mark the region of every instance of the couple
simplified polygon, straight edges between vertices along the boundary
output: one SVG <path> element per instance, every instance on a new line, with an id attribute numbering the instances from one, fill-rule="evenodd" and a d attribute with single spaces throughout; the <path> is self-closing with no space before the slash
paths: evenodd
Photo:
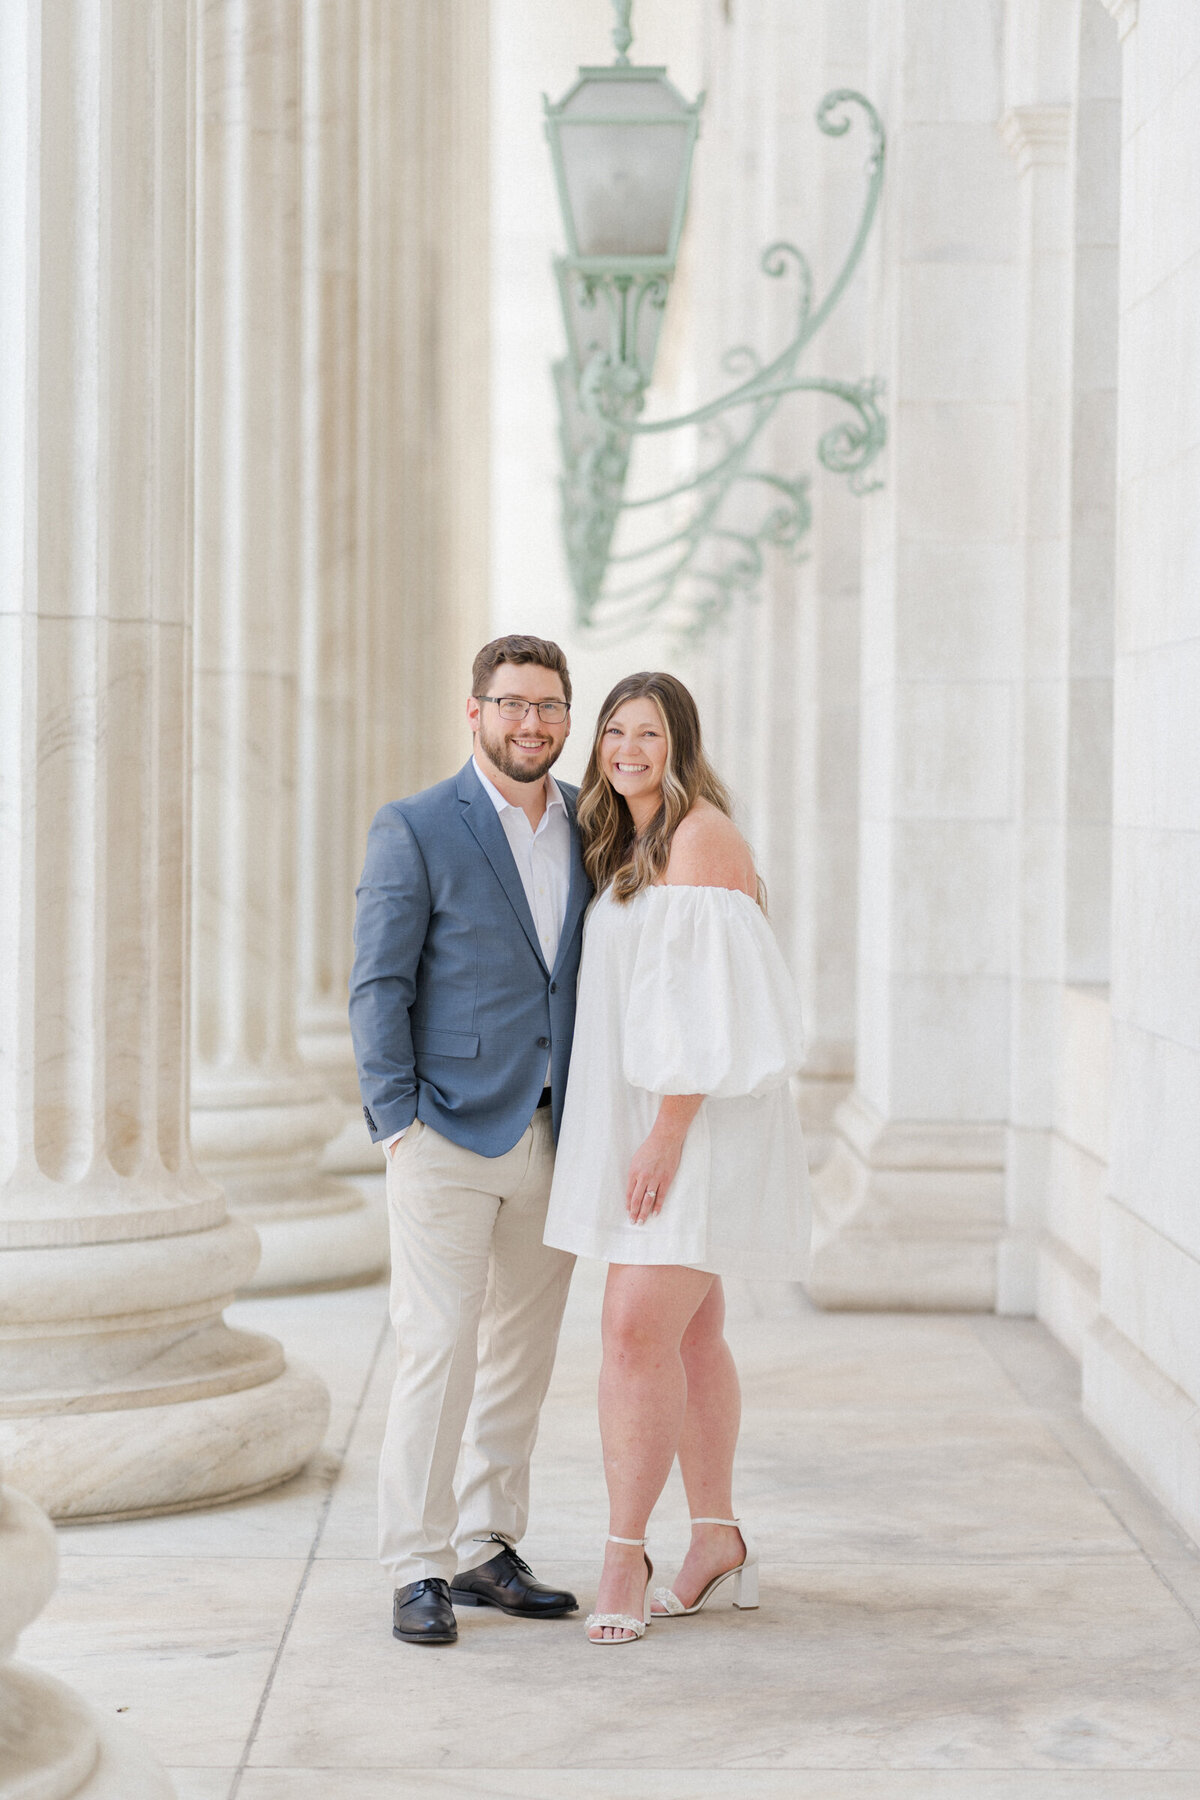
<path id="1" fill-rule="evenodd" d="M 507 636 L 485 646 L 475 660 L 467 712 L 475 749 L 458 776 L 380 810 L 372 826 L 358 900 L 350 1011 L 367 1125 L 385 1149 L 392 1250 L 391 1307 L 399 1358 L 379 1472 L 380 1555 L 394 1582 L 393 1633 L 407 1643 L 450 1644 L 456 1637 L 454 1605 L 490 1605 L 519 1618 L 558 1618 L 578 1609 L 574 1594 L 539 1583 L 515 1549 L 527 1527 L 529 1468 L 575 1254 L 608 1261 L 599 1403 L 611 1525 L 589 1637 L 593 1643 L 634 1642 L 652 1617 L 693 1613 L 730 1584 L 737 1606 L 757 1606 L 757 1556 L 732 1512 L 732 1467 L 739 1422 L 739 1383 L 723 1333 L 722 1273 L 793 1280 L 805 1272 L 808 1179 L 787 1077 L 800 1058 L 796 996 L 764 915 L 752 855 L 730 819 L 727 794 L 704 757 L 693 698 L 669 673 L 626 676 L 605 700 L 579 792 L 549 776 L 570 731 L 571 679 L 560 647 L 532 636 Z M 692 1544 L 672 1588 L 655 1588 L 644 1545 L 648 1518 L 678 1455 L 692 1516 Z"/>

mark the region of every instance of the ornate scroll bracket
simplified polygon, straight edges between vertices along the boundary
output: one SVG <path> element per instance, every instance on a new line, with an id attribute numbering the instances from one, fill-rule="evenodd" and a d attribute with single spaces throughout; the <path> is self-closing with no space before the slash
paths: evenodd
<path id="1" fill-rule="evenodd" d="M 884 171 L 885 143 L 882 122 L 868 99 L 851 89 L 827 93 L 816 113 L 817 126 L 827 137 L 845 136 L 858 115 L 869 135 L 865 193 L 852 243 L 826 294 L 817 302 L 809 260 L 797 246 L 781 240 L 765 249 L 760 264 L 767 277 L 796 283 L 795 328 L 790 341 L 766 363 L 747 345 L 726 354 L 722 367 L 738 379 L 726 392 L 683 414 L 648 422 L 640 418 L 649 382 L 640 349 L 666 302 L 668 281 L 657 271 L 586 274 L 562 267 L 559 278 L 574 285 L 563 296 L 580 314 L 601 308 L 607 349 L 593 349 L 576 380 L 569 358 L 556 366 L 563 472 L 561 487 L 564 539 L 580 625 L 607 642 L 632 637 L 654 622 L 682 639 L 698 639 L 740 600 L 755 596 L 771 546 L 798 560 L 812 518 L 808 475 L 780 475 L 763 466 L 755 448 L 782 401 L 797 392 L 824 394 L 841 403 L 849 414 L 819 436 L 817 461 L 861 495 L 880 485 L 868 475 L 886 440 L 886 420 L 879 404 L 882 382 L 874 378 L 847 381 L 797 372 L 802 354 L 838 304 L 862 256 L 878 206 Z M 626 497 L 631 448 L 637 439 L 694 429 L 700 433 L 701 467 L 688 478 L 652 492 Z M 653 521 L 645 542 L 613 552 L 617 522 L 639 516 Z"/>

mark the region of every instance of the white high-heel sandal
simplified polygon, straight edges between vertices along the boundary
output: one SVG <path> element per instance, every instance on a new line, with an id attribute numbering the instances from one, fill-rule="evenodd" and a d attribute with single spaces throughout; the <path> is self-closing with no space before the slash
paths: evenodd
<path id="1" fill-rule="evenodd" d="M 757 1550 L 737 1519 L 695 1518 L 691 1524 L 713 1524 L 737 1528 L 742 1536 L 744 1555 L 742 1563 L 712 1578 L 691 1606 L 685 1607 L 673 1590 L 661 1586 L 655 1589 L 652 1598 L 664 1608 L 663 1613 L 652 1615 L 656 1620 L 666 1617 L 689 1616 L 699 1612 L 718 1589 L 727 1581 L 734 1580 L 734 1607 L 743 1610 L 753 1610 L 759 1607 L 759 1590 L 758 1577 L 759 1559 Z"/>
<path id="2" fill-rule="evenodd" d="M 653 1566 L 649 1556 L 644 1556 L 646 1576 L 641 1619 L 631 1615 L 614 1613 L 592 1613 L 585 1619 L 584 1628 L 589 1642 L 599 1645 L 627 1643 L 635 1641 L 643 1636 L 647 1625 L 651 1622 L 651 1600 L 650 1585 L 653 1575 Z M 624 1630 L 631 1635 L 621 1638 L 591 1637 L 591 1631 L 594 1627 Z M 646 1538 L 634 1540 L 610 1535 L 607 1541 L 629 1546 L 645 1546 Z"/>

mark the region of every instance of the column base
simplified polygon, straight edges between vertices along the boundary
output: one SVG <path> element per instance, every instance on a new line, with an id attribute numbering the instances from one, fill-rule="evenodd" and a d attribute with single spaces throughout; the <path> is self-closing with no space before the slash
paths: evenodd
<path id="1" fill-rule="evenodd" d="M 1097 1318 L 1084 1339 L 1083 1400 L 1085 1413 L 1127 1464 L 1186 1531 L 1200 1543 L 1200 1430 L 1197 1404 L 1106 1317 Z"/>
<path id="2" fill-rule="evenodd" d="M 830 1309 L 927 1310 L 994 1310 L 997 1290 L 997 1246 L 1004 1229 L 1004 1131 L 1000 1125 L 886 1121 L 855 1093 L 836 1110 L 834 1148 L 813 1183 L 814 1223 L 809 1295 L 817 1305 Z"/>
<path id="3" fill-rule="evenodd" d="M 1082 1361 L 1087 1336 L 1099 1313 L 1100 1289 L 1098 1272 L 1058 1237 L 1045 1232 L 1038 1243 L 1036 1316 L 1078 1361 Z"/>
<path id="4" fill-rule="evenodd" d="M 364 1283 L 378 1277 L 387 1263 L 386 1218 L 367 1205 L 356 1186 L 319 1170 L 322 1151 L 344 1122 L 344 1103 L 328 1096 L 311 1077 L 299 1076 L 295 1083 L 282 1088 L 253 1080 L 195 1083 L 192 1112 L 192 1140 L 203 1172 L 224 1189 L 229 1211 L 254 1227 L 262 1243 L 262 1258 L 245 1291 L 257 1293 L 314 1290 Z M 371 1170 L 380 1172 L 379 1152 L 375 1150 Z"/>
<path id="5" fill-rule="evenodd" d="M 340 1211 L 279 1218 L 258 1211 L 250 1215 L 262 1247 L 260 1263 L 244 1292 L 259 1294 L 282 1294 L 368 1284 L 382 1277 L 389 1265 L 389 1246 L 384 1177 L 376 1167 L 371 1177 L 337 1185 L 354 1195 L 354 1202 Z"/>
<path id="6" fill-rule="evenodd" d="M 852 1077 L 848 1075 L 833 1076 L 802 1071 L 792 1081 L 792 1092 L 803 1132 L 810 1174 L 814 1174 L 826 1164 L 832 1151 L 836 1135 L 834 1120 L 838 1107 L 849 1097 L 852 1087 Z"/>
<path id="7" fill-rule="evenodd" d="M 380 1171 L 380 1148 L 371 1141 L 363 1116 L 354 1052 L 343 1003 L 335 1008 L 315 1008 L 307 1018 L 301 1017 L 298 1039 L 300 1055 L 305 1067 L 342 1112 L 343 1124 L 325 1145 L 320 1157 L 320 1169 L 334 1175 L 372 1174 Z"/>
<path id="8" fill-rule="evenodd" d="M 380 1146 L 372 1141 L 367 1130 L 360 1105 L 348 1103 L 344 1125 L 323 1149 L 319 1165 L 323 1172 L 335 1175 L 378 1174 L 382 1166 Z"/>
<path id="9" fill-rule="evenodd" d="M 5 1719 L 4 1765 L 0 1772 L 0 1795 L 36 1796 L 36 1800 L 173 1800 L 175 1788 L 150 1751 L 131 1731 L 100 1720 L 80 1698 L 55 1679 L 17 1663 L 0 1672 L 0 1711 Z"/>
<path id="10" fill-rule="evenodd" d="M 329 1417 L 329 1395 L 317 1375 L 293 1364 L 273 1379 L 230 1393 L 175 1404 L 73 1413 L 35 1414 L 0 1420 L 0 1458 L 7 1478 L 55 1520 L 79 1523 L 149 1516 L 210 1507 L 263 1491 L 286 1481 L 308 1461 L 322 1441 Z"/>

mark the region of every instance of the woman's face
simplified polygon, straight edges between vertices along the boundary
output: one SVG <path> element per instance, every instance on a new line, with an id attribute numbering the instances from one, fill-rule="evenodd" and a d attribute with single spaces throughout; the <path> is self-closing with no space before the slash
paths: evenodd
<path id="1" fill-rule="evenodd" d="M 603 731 L 599 748 L 600 765 L 603 773 L 616 791 L 629 802 L 656 800 L 660 794 L 668 756 L 666 732 L 657 704 L 650 698 L 635 698 L 625 702 L 615 711 Z"/>

